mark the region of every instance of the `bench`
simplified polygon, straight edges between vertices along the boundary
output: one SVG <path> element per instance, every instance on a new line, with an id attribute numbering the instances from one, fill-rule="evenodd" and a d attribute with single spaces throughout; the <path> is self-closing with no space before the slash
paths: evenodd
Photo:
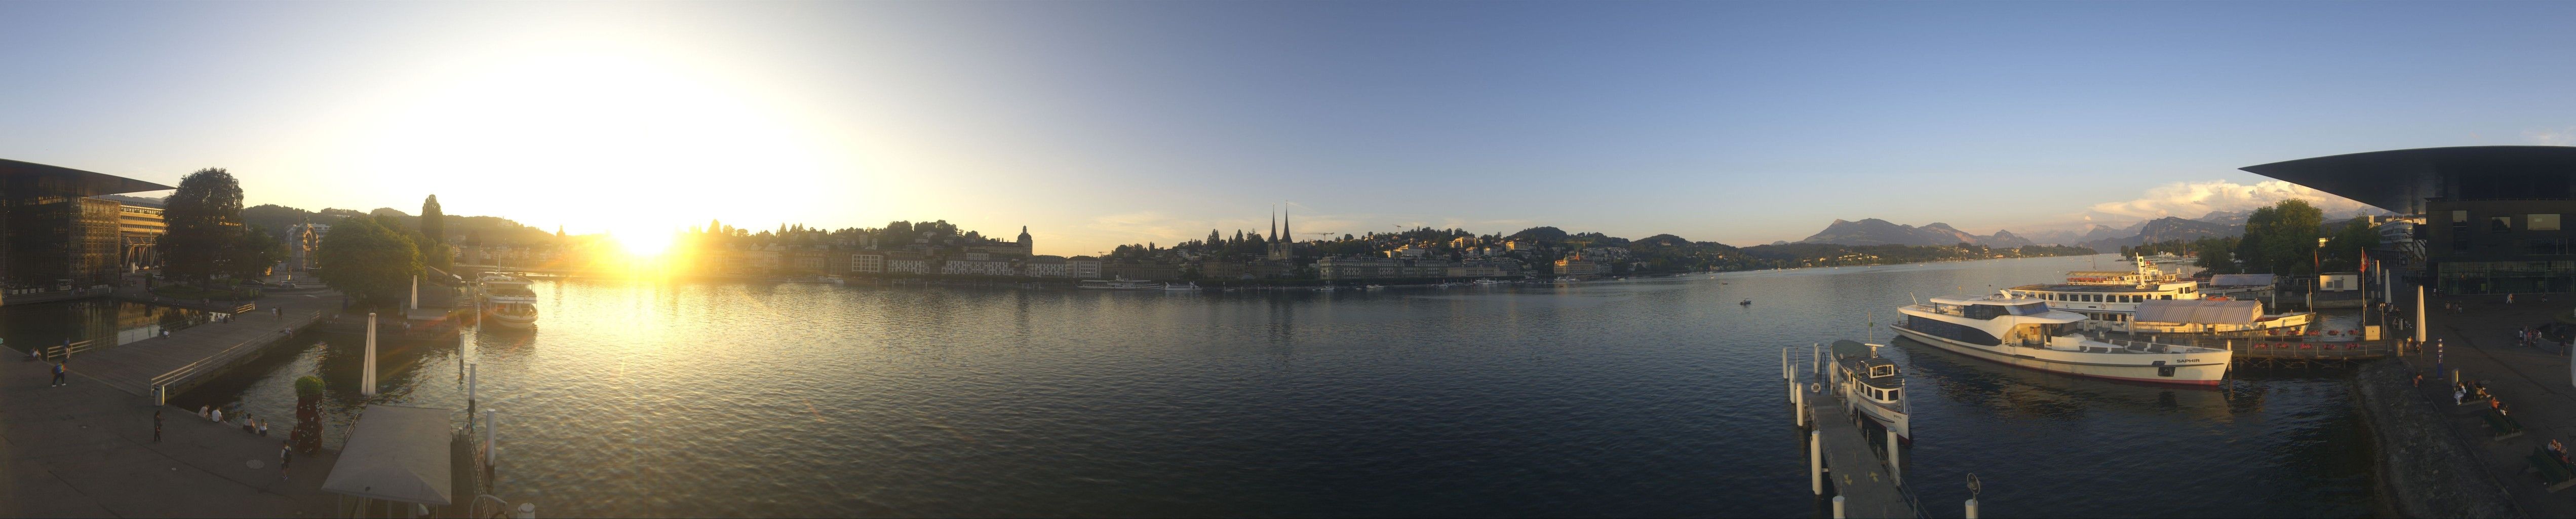
<path id="1" fill-rule="evenodd" d="M 2535 448 L 2534 453 L 2526 456 L 2526 460 L 2538 475 L 2549 492 L 2554 492 L 2576 486 L 2576 467 L 2571 467 L 2562 462 L 2542 448 Z"/>
<path id="2" fill-rule="evenodd" d="M 2481 415 L 2491 431 L 2494 440 L 2503 440 L 2523 435 L 2523 428 L 2513 417 L 2490 411 Z"/>

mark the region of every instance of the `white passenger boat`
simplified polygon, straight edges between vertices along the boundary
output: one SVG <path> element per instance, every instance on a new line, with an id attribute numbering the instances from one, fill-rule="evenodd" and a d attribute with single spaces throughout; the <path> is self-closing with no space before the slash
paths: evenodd
<path id="1" fill-rule="evenodd" d="M 1899 367 L 1889 360 L 1876 355 L 1879 345 L 1839 339 L 1833 343 L 1830 350 L 1834 364 L 1834 386 L 1849 407 L 1896 433 L 1901 439 L 1910 441 L 1909 415 L 1910 407 L 1904 397 L 1904 383 Z"/>
<path id="2" fill-rule="evenodd" d="M 1114 280 L 1080 280 L 1076 288 L 1088 290 L 1121 290 L 1136 291 L 1161 290 L 1165 288 L 1164 282 L 1116 279 Z"/>
<path id="3" fill-rule="evenodd" d="M 532 282 L 527 279 L 489 272 L 476 280 L 482 295 L 484 320 L 501 327 L 522 329 L 531 328 L 538 317 L 539 313 L 536 307 L 537 299 L 531 288 Z"/>
<path id="4" fill-rule="evenodd" d="M 2069 271 L 2065 283 L 2024 285 L 2006 289 L 2007 294 L 2044 300 L 2052 309 L 2076 313 L 2085 317 L 2078 329 L 2141 333 L 2232 333 L 2277 331 L 2294 334 L 2302 331 L 2316 319 L 2311 312 L 2263 314 L 2250 323 L 2230 325 L 2197 325 L 2181 323 L 2143 323 L 2136 320 L 2139 304 L 2150 301 L 2219 299 L 2202 293 L 2200 283 L 2160 270 L 2154 256 L 2132 259 L 2136 266 L 2130 271 Z"/>
<path id="5" fill-rule="evenodd" d="M 1974 297 L 1936 297 L 1922 303 L 1898 308 L 1906 319 L 1890 326 L 1902 335 L 1941 349 L 2002 364 L 2082 376 L 2160 383 L 2215 385 L 2226 376 L 2232 356 L 2229 350 L 2123 340 L 2094 340 L 2078 334 L 2074 324 L 2086 319 L 2081 314 L 2051 309 L 2043 300 L 2001 293 Z"/>

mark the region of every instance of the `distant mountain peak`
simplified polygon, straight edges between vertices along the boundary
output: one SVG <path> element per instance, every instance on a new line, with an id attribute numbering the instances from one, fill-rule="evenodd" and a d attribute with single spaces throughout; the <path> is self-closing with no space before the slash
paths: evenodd
<path id="1" fill-rule="evenodd" d="M 1823 230 L 1799 242 L 1844 245 L 1952 245 L 1967 243 L 1998 247 L 2014 247 L 2032 245 L 2030 241 L 2007 233 L 1994 236 L 1980 236 L 1961 231 L 1945 223 L 1934 223 L 1920 227 L 1898 224 L 1875 218 L 1867 218 L 1857 221 L 1835 219 Z"/>

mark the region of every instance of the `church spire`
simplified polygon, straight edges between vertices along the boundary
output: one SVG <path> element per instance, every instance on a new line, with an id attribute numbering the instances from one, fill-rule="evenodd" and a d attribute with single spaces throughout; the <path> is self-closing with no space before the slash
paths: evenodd
<path id="1" fill-rule="evenodd" d="M 1281 226 L 1280 231 L 1282 234 L 1283 243 L 1293 244 L 1293 233 L 1288 212 L 1289 208 L 1283 200 L 1282 209 Z"/>
<path id="2" fill-rule="evenodd" d="M 1267 240 L 1272 243 L 1276 243 L 1279 238 L 1279 227 L 1278 208 L 1274 205 L 1270 230 Z"/>

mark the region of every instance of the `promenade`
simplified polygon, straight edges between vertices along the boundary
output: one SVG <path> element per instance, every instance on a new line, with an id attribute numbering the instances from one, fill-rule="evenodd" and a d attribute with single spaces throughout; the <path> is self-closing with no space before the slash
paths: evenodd
<path id="1" fill-rule="evenodd" d="M 192 410 L 165 409 L 163 442 L 152 442 L 152 406 L 143 398 L 77 372 L 62 387 L 51 387 L 47 364 L 11 359 L 0 365 L 0 517 L 321 517 L 333 514 L 335 499 L 318 488 L 336 458 L 329 454 L 295 457 L 290 479 L 281 481 L 276 458 L 293 418 L 274 421 L 268 437 L 243 432 L 236 424 L 218 424 L 198 417 Z"/>
<path id="2" fill-rule="evenodd" d="M 102 346 L 72 357 L 69 365 L 77 373 L 133 395 L 149 397 L 156 377 L 194 366 L 202 369 L 197 375 L 212 375 L 225 365 L 257 356 L 267 347 L 316 322 L 338 312 L 343 299 L 339 293 L 322 289 L 272 295 L 256 301 L 258 307 L 254 312 L 235 316 L 231 321 L 206 323 L 174 332 L 170 336 L 150 338 L 122 345 Z M 194 380 L 165 380 L 173 386 L 174 393 L 189 387 Z M 119 298 L 132 299 L 138 295 L 120 292 Z"/>
<path id="3" fill-rule="evenodd" d="M 2522 515 L 2541 517 L 2576 517 L 2576 492 L 2552 492 L 2525 458 L 2552 439 L 2576 445 L 2576 380 L 2572 380 L 2565 346 L 2543 340 L 2530 347 L 2517 344 L 2515 330 L 2546 323 L 2569 311 L 2576 295 L 2558 294 L 2545 303 L 2537 296 L 2525 294 L 2509 305 L 2501 295 L 2455 296 L 2429 296 L 2427 338 L 2443 341 L 2440 368 L 2460 370 L 2462 380 L 2483 382 L 2498 399 L 2510 407 L 2510 416 L 2523 427 L 2519 436 L 2497 434 L 2485 417 L 2490 407 L 2479 401 L 2464 406 L 2453 403 L 2449 376 L 2436 369 L 2435 351 L 2430 346 L 2400 358 L 2408 371 L 2426 376 L 2414 395 L 2432 403 L 2442 423 L 2432 426 L 2448 428 L 2487 473 L 2454 476 L 2488 478 L 2505 490 Z M 2445 304 L 2460 304 L 2462 311 L 2444 311 Z M 2411 290 L 2400 293 L 2401 303 L 2412 298 Z"/>

